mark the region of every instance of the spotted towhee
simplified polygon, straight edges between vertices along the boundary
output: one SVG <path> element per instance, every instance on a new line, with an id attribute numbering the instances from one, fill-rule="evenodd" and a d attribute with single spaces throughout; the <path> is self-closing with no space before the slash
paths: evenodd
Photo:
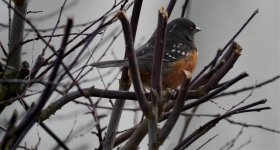
<path id="1" fill-rule="evenodd" d="M 198 52 L 194 42 L 194 34 L 201 30 L 190 20 L 183 18 L 178 18 L 168 23 L 167 28 L 166 39 L 164 53 L 163 61 L 162 80 L 162 85 L 163 89 L 169 88 L 174 89 L 178 87 L 181 83 L 184 78 L 184 74 L 183 69 L 191 73 L 194 71 L 197 62 L 198 56 Z M 156 35 L 154 34 L 146 43 L 139 47 L 136 51 L 137 60 L 139 68 L 141 79 L 144 86 L 150 87 L 151 83 L 151 76 L 152 62 L 155 46 Z M 90 66 L 101 68 L 115 67 L 128 66 L 128 60 L 114 60 L 113 61 L 109 61 L 94 63 Z"/>

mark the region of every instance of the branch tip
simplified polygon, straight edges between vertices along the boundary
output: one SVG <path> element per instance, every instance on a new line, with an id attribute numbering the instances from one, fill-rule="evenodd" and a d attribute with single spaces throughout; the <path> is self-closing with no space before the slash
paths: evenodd
<path id="1" fill-rule="evenodd" d="M 260 13 L 258 12 L 260 11 L 258 7 L 254 12 L 254 14 Z"/>
<path id="2" fill-rule="evenodd" d="M 159 12 L 162 16 L 163 18 L 167 20 L 168 18 L 168 13 L 164 7 L 162 6 L 159 11 Z"/>
<path id="3" fill-rule="evenodd" d="M 236 42 L 234 40 L 233 45 L 234 43 L 234 48 L 236 52 L 237 53 L 241 53 L 242 49 L 243 50 L 241 46 L 242 45 L 240 45 Z"/>
<path id="4" fill-rule="evenodd" d="M 246 72 L 242 72 L 240 75 L 248 77 L 246 76 L 248 76 L 250 75 Z"/>
<path id="5" fill-rule="evenodd" d="M 126 13 L 122 10 L 118 12 L 116 16 L 118 19 L 125 18 L 126 18 L 125 14 Z"/>

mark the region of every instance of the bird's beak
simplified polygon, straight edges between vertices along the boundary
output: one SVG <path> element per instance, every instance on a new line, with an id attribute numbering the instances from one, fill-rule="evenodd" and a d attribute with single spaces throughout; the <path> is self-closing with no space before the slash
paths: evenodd
<path id="1" fill-rule="evenodd" d="M 196 26 L 195 32 L 197 32 L 201 31 L 201 28 L 197 27 Z"/>

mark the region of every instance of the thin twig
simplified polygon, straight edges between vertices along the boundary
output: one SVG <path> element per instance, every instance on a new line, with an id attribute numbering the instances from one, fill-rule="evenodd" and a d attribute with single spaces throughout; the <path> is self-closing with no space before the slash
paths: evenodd
<path id="1" fill-rule="evenodd" d="M 250 97 L 251 97 L 256 87 L 256 83 L 254 87 L 255 88 L 252 88 L 251 92 L 242 100 L 238 103 L 232 106 L 229 110 L 229 111 L 232 110 L 243 103 Z"/>
<path id="2" fill-rule="evenodd" d="M 210 63 L 203 68 L 193 80 L 192 83 L 196 82 L 196 80 L 198 80 L 204 73 L 208 68 L 212 66 L 212 64 L 216 62 L 217 58 L 219 58 L 227 48 L 235 39 L 243 30 L 253 18 L 259 11 L 257 8 L 253 13 L 241 27 L 237 32 L 228 42 L 223 48 Z"/>
<path id="3" fill-rule="evenodd" d="M 185 119 L 185 123 L 179 139 L 178 143 L 182 142 L 182 141 L 184 138 L 188 128 L 190 124 L 193 117 L 194 116 L 186 116 Z M 191 113 L 195 113 L 197 111 L 198 107 L 194 107 L 191 111 Z M 181 115 L 185 116 L 184 113 Z"/>
<path id="4" fill-rule="evenodd" d="M 185 0 L 185 2 L 182 7 L 181 17 L 184 17 L 186 13 L 186 9 L 188 8 L 189 0 Z"/>
<path id="5" fill-rule="evenodd" d="M 270 109 L 269 107 L 264 107 L 252 109 L 249 109 L 255 106 L 260 105 L 266 103 L 266 100 L 264 99 L 247 105 L 236 109 L 226 113 L 208 122 L 195 131 L 186 138 L 179 144 L 174 148 L 174 150 L 183 149 L 185 149 L 195 141 L 210 130 L 211 129 L 220 121 L 230 116 L 237 114 L 249 112 L 258 112 L 263 110 Z"/>
<path id="6" fill-rule="evenodd" d="M 238 147 L 237 146 L 236 150 L 240 150 L 244 147 L 251 143 L 252 142 L 252 138 L 250 137 L 249 139 Z"/>
<path id="7" fill-rule="evenodd" d="M 243 126 L 240 131 L 238 133 L 235 138 L 234 138 L 225 144 L 227 145 L 223 146 L 225 147 L 220 149 L 222 149 L 226 148 L 226 150 L 230 150 L 234 145 L 238 139 L 239 139 L 243 132 Z"/>
<path id="8" fill-rule="evenodd" d="M 200 150 L 202 148 L 211 141 L 219 135 L 217 134 L 215 135 L 207 140 L 207 141 L 197 148 L 197 150 Z"/>
<path id="9" fill-rule="evenodd" d="M 273 77 L 258 84 L 247 87 L 243 87 L 243 88 L 227 92 L 224 92 L 214 97 L 215 98 L 221 97 L 224 96 L 233 95 L 243 92 L 250 90 L 252 90 L 254 88 L 259 88 L 272 82 L 274 82 L 274 81 L 279 79 L 280 77 L 280 75 L 276 75 L 278 76 Z"/>
<path id="10" fill-rule="evenodd" d="M 48 43 L 50 43 L 55 32 L 60 21 L 63 10 L 67 1 L 68 0 L 64 0 L 64 1 L 61 7 L 60 6 L 60 10 L 59 13 L 58 18 L 55 25 L 53 29 L 50 37 L 48 41 Z M 43 57 L 47 48 L 47 44 L 43 49 L 41 54 Z"/>
<path id="11" fill-rule="evenodd" d="M 5 56 L 6 58 L 8 55 L 8 54 L 4 47 L 3 46 L 1 40 L 0 43 L 0 48 L 2 49 L 3 53 Z"/>
<path id="12" fill-rule="evenodd" d="M 102 25 L 98 27 L 98 28 L 85 38 L 81 40 L 81 41 L 76 44 L 65 53 L 64 56 L 65 57 L 72 53 L 73 51 L 77 50 L 77 48 L 84 44 L 84 43 L 92 40 L 88 40 L 92 38 L 102 30 L 106 27 L 111 24 L 115 21 L 115 16 L 108 21 Z M 81 33 L 77 35 L 70 40 L 69 40 L 67 44 L 71 43 L 72 42 L 78 37 L 85 32 L 94 25 L 99 22 L 105 19 L 108 14 L 123 2 L 125 0 L 121 0 L 118 4 L 115 5 L 103 15 L 99 18 L 93 22 L 88 26 L 80 32 Z M 43 71 L 42 72 L 39 76 L 39 79 L 42 76 L 53 67 L 53 64 L 52 64 Z M 48 64 L 46 63 L 52 59 L 55 55 L 55 53 L 45 60 L 45 61 L 42 66 L 46 64 Z M 38 30 L 36 28 L 34 31 L 38 34 Z M 43 37 L 41 36 L 37 36 L 41 39 Z M 128 8 L 131 6 L 130 4 Z M 38 71 L 37 69 L 36 72 Z M 34 29 L 34 27 L 32 28 Z M 46 43 L 45 41 L 44 43 Z"/>
<path id="13" fill-rule="evenodd" d="M 22 45 L 26 44 L 35 40 L 39 40 L 40 38 L 39 37 L 35 37 L 35 38 L 24 40 L 26 41 L 21 42 Z M 55 37 L 60 37 L 65 35 L 63 34 L 55 34 L 51 35 L 46 35 L 42 36 L 42 38 Z M 84 34 L 76 33 L 70 33 L 70 35 L 86 35 L 87 36 L 91 34 L 89 33 L 82 33 Z"/>
<path id="14" fill-rule="evenodd" d="M 5 149 L 9 149 L 10 145 L 9 144 L 11 143 L 9 143 L 12 138 L 13 138 L 14 134 L 14 133 L 16 122 L 18 118 L 18 114 L 17 110 L 14 110 L 14 111 L 9 121 L 9 124 L 6 130 L 4 131 L 6 132 L 5 135 L 2 140 L 0 144 L 0 148 L 4 150 Z"/>
<path id="15" fill-rule="evenodd" d="M 47 84 L 45 87 L 45 89 L 40 97 L 38 101 L 38 104 L 31 109 L 20 123 L 17 128 L 16 136 L 11 144 L 11 148 L 14 149 L 17 147 L 23 138 L 29 130 L 34 124 L 38 115 L 41 113 L 38 113 L 42 110 L 48 99 L 51 95 L 55 87 L 55 86 L 51 84 Z M 69 36 L 70 30 L 73 23 L 73 20 L 69 18 L 67 24 L 68 28 L 66 28 L 65 35 L 62 41 L 61 48 L 62 49 L 59 54 L 58 57 L 56 64 L 52 72 L 49 77 L 49 81 L 52 82 L 55 80 L 58 69 L 62 61 L 63 54 L 64 50 L 66 47 L 66 43 L 68 39 Z"/>
<path id="16" fill-rule="evenodd" d="M 241 74 L 233 79 L 232 79 L 222 86 L 218 88 L 204 96 L 195 101 L 188 104 L 184 106 L 184 111 L 188 109 L 198 105 L 207 101 L 219 93 L 225 90 L 229 87 L 237 82 L 242 79 L 248 76 L 248 74 L 247 73 L 243 73 Z"/>
<path id="17" fill-rule="evenodd" d="M 168 15 L 168 17 L 170 17 L 174 7 L 177 1 L 178 0 L 170 0 L 169 4 L 168 5 L 166 10 Z"/>
<path id="18" fill-rule="evenodd" d="M 280 131 L 278 130 L 273 129 L 265 127 L 261 125 L 250 124 L 243 122 L 245 123 L 235 121 L 230 119 L 227 119 L 225 120 L 232 124 L 239 125 L 245 127 L 250 127 L 257 128 L 268 131 L 278 134 L 280 134 Z"/>
<path id="19" fill-rule="evenodd" d="M 8 5 L 9 9 L 10 8 L 20 17 L 35 31 L 37 35 L 41 40 L 42 42 L 48 46 L 51 50 L 55 51 L 54 47 L 52 45 L 48 44 L 48 42 L 43 38 L 42 37 L 42 36 L 38 30 L 36 28 L 31 22 L 30 20 L 29 20 L 16 9 L 5 0 L 3 0 L 4 3 Z"/>

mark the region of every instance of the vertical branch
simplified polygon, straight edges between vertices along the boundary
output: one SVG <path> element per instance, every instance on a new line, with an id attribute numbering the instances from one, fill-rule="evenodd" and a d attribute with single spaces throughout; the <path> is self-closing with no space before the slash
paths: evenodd
<path id="1" fill-rule="evenodd" d="M 146 97 L 144 92 L 142 83 L 141 82 L 139 70 L 137 63 L 137 59 L 134 50 L 133 41 L 131 32 L 131 28 L 127 18 L 126 17 L 124 13 L 125 12 L 120 12 L 119 14 L 118 12 L 118 17 L 122 23 L 125 41 L 126 45 L 127 53 L 129 64 L 131 75 L 131 79 L 134 86 L 135 93 L 141 109 L 146 117 L 150 117 L 151 113 L 151 112 L 148 101 Z"/>
<path id="2" fill-rule="evenodd" d="M 55 32 L 57 28 L 57 26 L 58 26 L 61 19 L 61 16 L 64 8 L 67 1 L 68 0 L 64 0 L 64 1 L 60 9 L 60 10 L 57 21 L 54 28 L 53 29 L 53 30 L 50 37 L 48 41 L 48 43 L 50 43 Z M 45 47 L 44 47 L 41 55 L 43 56 L 44 55 L 46 50 L 48 46 L 46 44 Z"/>
<path id="3" fill-rule="evenodd" d="M 159 142 L 162 143 L 164 142 L 175 125 L 179 117 L 182 110 L 183 110 L 185 99 L 186 101 L 188 91 L 191 78 L 191 74 L 186 71 L 184 71 L 185 75 L 185 78 L 182 84 L 177 98 L 175 101 L 174 107 L 168 119 L 164 125 L 162 129 L 159 134 Z"/>
<path id="4" fill-rule="evenodd" d="M 185 2 L 182 7 L 181 17 L 184 17 L 186 13 L 187 7 L 188 9 L 189 0 L 185 0 Z"/>
<path id="5" fill-rule="evenodd" d="M 134 3 L 132 14 L 131 19 L 131 24 L 130 22 L 131 27 L 132 35 L 133 40 L 135 40 L 137 28 L 138 27 L 138 23 L 139 19 L 142 6 L 143 0 L 135 0 Z"/>
<path id="6" fill-rule="evenodd" d="M 169 18 L 175 5 L 177 1 L 178 0 L 170 0 L 170 1 L 167 7 L 167 12 Z"/>
<path id="7" fill-rule="evenodd" d="M 14 6 L 13 8 L 10 4 L 10 0 L 9 2 L 4 1 L 4 3 L 8 4 L 9 12 L 12 10 L 14 11 L 12 24 L 10 18 L 10 13 L 9 16 L 9 50 L 7 56 L 7 60 L 5 70 L 3 75 L 5 79 L 9 79 L 18 78 L 16 73 L 20 72 L 21 68 L 21 54 L 22 48 L 21 43 L 23 39 L 24 27 L 26 18 L 25 17 L 27 9 L 27 6 L 28 0 L 14 0 Z M 20 84 L 13 84 L 15 85 L 10 84 L 4 85 L 5 84 L 0 85 L 0 101 L 2 101 L 7 98 L 13 96 L 18 93 L 20 88 Z M 1 112 L 6 108 L 7 104 L 3 104 L 5 105 L 0 105 L 0 112 Z M 25 70 L 28 70 L 28 66 L 27 69 Z"/>
<path id="8" fill-rule="evenodd" d="M 168 17 L 166 10 L 162 7 L 159 11 L 158 18 L 158 24 L 156 33 L 156 37 L 155 50 L 153 55 L 153 59 L 152 80 L 152 88 L 154 92 L 152 99 L 152 106 L 153 116 L 150 118 L 148 118 L 149 124 L 149 149 L 152 150 L 158 149 L 157 138 L 157 130 L 158 114 L 160 114 L 158 106 L 161 107 L 162 87 L 162 76 L 161 78 L 162 72 L 162 68 L 163 62 L 162 62 L 164 54 L 164 50 L 166 34 L 166 30 Z"/>
<path id="9" fill-rule="evenodd" d="M 13 114 L 9 122 L 9 125 L 6 131 L 6 134 L 3 138 L 0 144 L 0 149 L 3 150 L 8 149 L 8 146 L 7 148 L 10 139 L 13 135 L 14 130 L 15 126 L 18 116 L 17 110 L 14 110 Z"/>
<path id="10" fill-rule="evenodd" d="M 11 29 L 11 21 L 12 23 L 11 14 L 11 9 L 12 8 L 8 7 L 8 39 L 10 39 Z M 11 0 L 9 0 L 9 4 L 11 5 Z M 6 57 L 7 57 L 7 56 L 6 55 Z"/>
<path id="11" fill-rule="evenodd" d="M 166 10 L 163 8 L 162 7 L 159 11 L 157 31 L 156 33 L 156 37 L 155 50 L 153 56 L 153 60 L 152 79 L 152 85 L 153 89 L 155 89 L 159 97 L 161 97 L 161 92 L 162 88 L 161 79 L 163 60 L 165 44 L 166 35 L 166 31 L 168 16 Z"/>
<path id="12" fill-rule="evenodd" d="M 107 133 L 103 142 L 103 150 L 108 150 L 113 148 L 113 146 L 115 138 L 122 112 L 125 103 L 125 99 L 117 99 L 113 107 L 112 112 L 109 123 Z M 130 25 L 132 34 L 133 43 L 134 45 L 134 41 L 136 34 L 139 18 L 142 6 L 143 0 L 135 0 L 132 12 L 131 23 Z M 121 78 L 119 82 L 120 84 L 119 89 L 121 90 L 125 90 L 125 91 L 129 90 L 130 86 L 130 82 L 128 74 L 128 69 L 129 68 L 126 67 L 122 68 L 122 73 Z M 126 48 L 124 58 L 128 57 L 127 56 L 127 52 L 128 50 Z"/>
<path id="13" fill-rule="evenodd" d="M 7 61 L 7 66 L 13 67 L 14 69 L 18 70 L 20 69 L 21 57 L 21 52 L 22 48 L 21 43 L 23 39 L 24 26 L 25 22 L 25 21 L 19 14 L 15 13 L 14 12 L 12 24 L 11 31 L 9 39 L 9 51 Z M 14 10 L 15 9 L 25 17 L 27 9 L 27 6 L 28 0 L 13 0 L 15 4 L 14 6 Z"/>
<path id="14" fill-rule="evenodd" d="M 52 93 L 55 88 L 55 85 L 51 83 L 53 83 L 56 77 L 58 70 L 59 67 L 62 62 L 63 57 L 63 53 L 66 47 L 66 45 L 69 35 L 73 22 L 73 20 L 72 19 L 68 19 L 67 26 L 66 25 L 65 35 L 62 41 L 61 48 L 61 50 L 57 57 L 59 57 L 58 58 L 52 71 L 50 75 L 48 83 L 46 84 L 45 88 L 40 97 L 38 101 L 38 104 L 32 108 L 30 110 L 23 119 L 15 130 L 14 135 L 15 136 L 11 139 L 10 146 L 8 146 L 12 149 L 16 149 L 19 144 L 26 134 L 34 124 L 36 122 L 38 115 L 39 117 L 40 112 L 43 108 L 47 102 Z"/>

